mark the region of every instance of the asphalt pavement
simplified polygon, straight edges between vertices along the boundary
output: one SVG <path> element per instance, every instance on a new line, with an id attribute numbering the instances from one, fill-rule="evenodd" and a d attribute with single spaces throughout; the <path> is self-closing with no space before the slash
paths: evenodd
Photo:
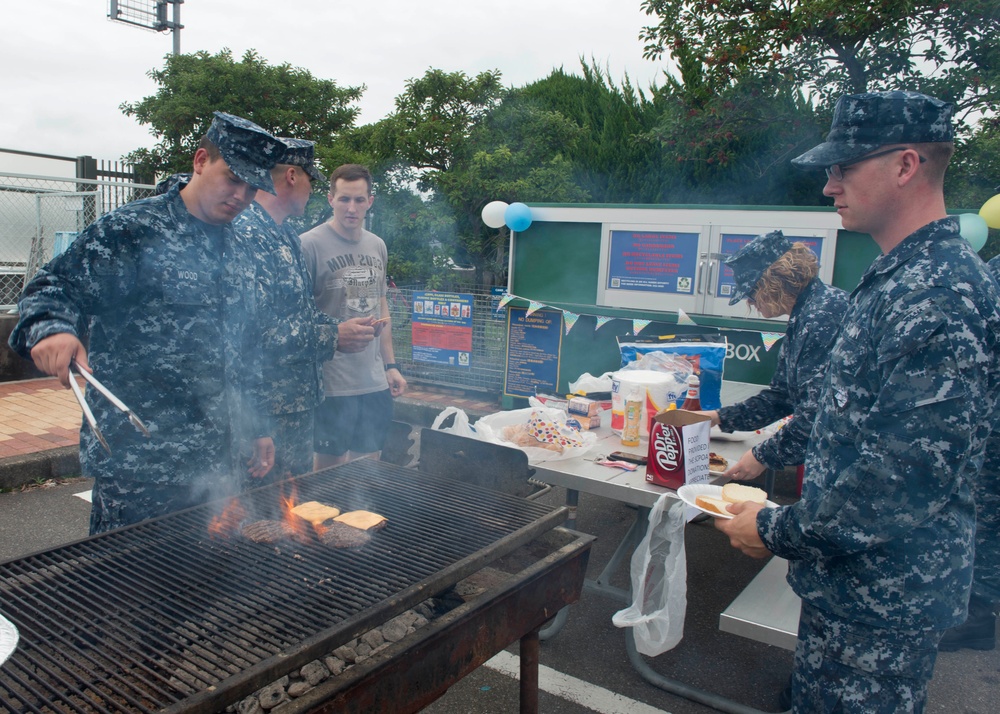
<path id="1" fill-rule="evenodd" d="M 647 662 L 660 674 L 715 692 L 762 711 L 778 711 L 777 694 L 787 680 L 792 660 L 790 652 L 718 630 L 718 614 L 733 600 L 765 563 L 744 557 L 729 547 L 726 539 L 707 522 L 687 526 L 688 606 L 684 638 L 675 649 Z M 627 660 L 624 634 L 610 622 L 621 604 L 587 592 L 572 609 L 566 626 L 558 636 L 541 644 L 540 710 L 555 714 L 580 714 L 593 711 L 611 714 L 650 714 L 654 712 L 701 714 L 715 710 L 660 690 L 643 680 Z M 90 480 L 75 478 L 60 483 L 0 493 L 0 562 L 53 548 L 87 537 L 89 504 L 76 494 L 89 490 Z M 927 712 L 995 713 L 996 695 L 1000 688 L 1000 652 L 960 652 L 940 655 Z M 457 712 L 464 714 L 518 712 L 518 684 L 508 672 L 517 670 L 516 645 L 454 686 L 447 694 L 424 711 L 434 714 Z M 595 578 L 636 516 L 633 508 L 581 493 L 576 529 L 599 536 L 590 558 L 589 575 Z M 556 488 L 541 500 L 556 506 L 564 503 L 565 491 Z M 624 566 L 613 584 L 627 586 L 627 572 Z M 793 487 L 779 479 L 777 499 Z"/>

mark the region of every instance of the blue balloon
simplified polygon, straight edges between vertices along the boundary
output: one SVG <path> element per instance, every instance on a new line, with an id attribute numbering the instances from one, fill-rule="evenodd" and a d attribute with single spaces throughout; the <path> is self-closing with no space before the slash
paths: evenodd
<path id="1" fill-rule="evenodd" d="M 516 202 L 509 205 L 504 212 L 505 223 L 510 230 L 517 232 L 521 232 L 527 229 L 531 225 L 532 221 L 531 209 L 523 203 Z"/>
<path id="2" fill-rule="evenodd" d="M 985 219 L 980 215 L 972 213 L 965 213 L 958 216 L 960 224 L 960 235 L 967 240 L 975 251 L 977 252 L 983 248 L 988 237 L 989 229 Z"/>

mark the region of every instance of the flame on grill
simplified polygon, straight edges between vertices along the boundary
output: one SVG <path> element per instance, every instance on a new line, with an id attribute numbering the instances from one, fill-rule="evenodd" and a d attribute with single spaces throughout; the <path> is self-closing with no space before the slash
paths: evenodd
<path id="1" fill-rule="evenodd" d="M 238 531 L 242 522 L 246 517 L 246 512 L 240 501 L 236 496 L 229 500 L 221 513 L 213 518 L 209 525 L 208 530 L 209 534 L 213 537 L 219 537 L 226 538 Z"/>
<path id="2" fill-rule="evenodd" d="M 290 486 L 290 494 L 286 497 L 283 492 L 280 497 L 281 505 L 281 517 L 283 521 L 294 533 L 294 538 L 301 542 L 311 542 L 317 534 L 313 532 L 312 524 L 296 515 L 293 510 L 298 503 L 298 497 L 296 484 L 293 481 Z"/>
<path id="3" fill-rule="evenodd" d="M 311 523 L 292 511 L 299 503 L 296 484 L 291 482 L 288 496 L 282 491 L 279 495 L 280 522 L 286 530 L 281 537 L 290 537 L 301 543 L 312 543 L 327 530 L 323 525 Z M 212 518 L 207 530 L 211 537 L 226 538 L 240 534 L 243 527 L 254 520 L 247 512 L 239 497 L 233 497 L 228 501 L 220 514 Z"/>

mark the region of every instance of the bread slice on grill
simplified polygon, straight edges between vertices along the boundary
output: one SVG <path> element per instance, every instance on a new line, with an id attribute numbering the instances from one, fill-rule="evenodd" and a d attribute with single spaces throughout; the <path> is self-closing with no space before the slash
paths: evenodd
<path id="1" fill-rule="evenodd" d="M 321 525 L 335 518 L 341 514 L 340 509 L 323 504 L 317 501 L 310 501 L 298 505 L 291 509 L 292 513 L 315 526 Z"/>
<path id="2" fill-rule="evenodd" d="M 334 519 L 337 522 L 343 523 L 365 531 L 371 531 L 380 529 L 386 525 L 387 519 L 383 516 L 369 511 L 361 510 L 357 510 L 344 513 Z"/>
<path id="3" fill-rule="evenodd" d="M 319 538 L 321 542 L 328 546 L 336 548 L 355 548 L 360 547 L 368 543 L 372 537 L 367 531 L 333 520 L 324 525 L 319 533 Z"/>

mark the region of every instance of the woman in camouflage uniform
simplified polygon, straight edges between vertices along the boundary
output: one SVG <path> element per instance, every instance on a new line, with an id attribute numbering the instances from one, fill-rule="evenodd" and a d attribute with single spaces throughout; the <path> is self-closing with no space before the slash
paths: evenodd
<path id="1" fill-rule="evenodd" d="M 803 463 L 830 351 L 847 307 L 847 297 L 844 291 L 824 284 L 818 277 L 819 263 L 811 250 L 802 243 L 791 244 L 779 230 L 755 238 L 726 261 L 733 270 L 735 287 L 730 305 L 744 299 L 767 319 L 790 315 L 785 336 L 780 346 L 775 373 L 767 389 L 741 403 L 705 413 L 725 432 L 759 429 L 791 414 L 791 419 L 776 434 L 747 451 L 724 475 L 730 478 L 743 480 L 756 478 L 767 468 L 778 470 Z"/>

